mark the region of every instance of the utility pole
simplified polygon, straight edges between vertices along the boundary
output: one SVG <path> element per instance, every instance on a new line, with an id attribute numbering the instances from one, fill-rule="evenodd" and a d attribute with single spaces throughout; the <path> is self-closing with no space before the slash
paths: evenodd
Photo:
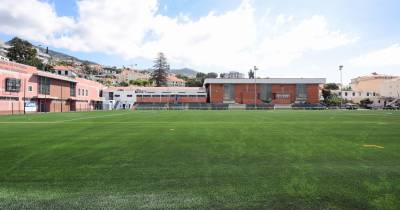
<path id="1" fill-rule="evenodd" d="M 26 79 L 24 79 L 24 85 L 23 100 L 23 104 L 24 108 L 23 106 L 24 116 L 26 113 Z"/>
<path id="2" fill-rule="evenodd" d="M 341 96 L 340 103 L 341 107 L 339 108 L 342 108 L 342 104 L 343 100 L 342 101 L 343 91 L 343 84 L 342 71 L 344 66 L 342 65 L 339 66 L 340 76 L 341 85 L 340 90 Z"/>
<path id="3" fill-rule="evenodd" d="M 255 65 L 254 67 L 254 95 L 255 93 L 254 98 L 254 107 L 256 111 L 257 108 L 257 89 L 256 76 L 256 72 L 258 69 Z"/>

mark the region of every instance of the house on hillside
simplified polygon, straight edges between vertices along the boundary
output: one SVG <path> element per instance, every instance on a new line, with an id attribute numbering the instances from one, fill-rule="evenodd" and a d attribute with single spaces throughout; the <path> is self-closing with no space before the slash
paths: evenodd
<path id="1" fill-rule="evenodd" d="M 167 79 L 167 87 L 185 87 L 186 85 L 186 81 L 182 79 L 176 77 L 176 75 L 172 74 L 170 74 Z"/>

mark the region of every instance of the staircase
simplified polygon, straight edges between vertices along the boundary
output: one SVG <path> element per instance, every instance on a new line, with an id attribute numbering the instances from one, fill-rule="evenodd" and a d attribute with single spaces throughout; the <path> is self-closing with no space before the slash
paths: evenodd
<path id="1" fill-rule="evenodd" d="M 246 105 L 244 104 L 229 104 L 229 105 L 228 109 L 231 110 L 244 110 L 246 109 Z"/>
<path id="2" fill-rule="evenodd" d="M 292 105 L 290 104 L 275 104 L 274 109 L 292 109 Z"/>

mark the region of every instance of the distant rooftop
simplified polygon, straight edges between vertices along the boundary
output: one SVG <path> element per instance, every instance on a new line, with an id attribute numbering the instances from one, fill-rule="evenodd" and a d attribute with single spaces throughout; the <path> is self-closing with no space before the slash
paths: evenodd
<path id="1" fill-rule="evenodd" d="M 204 83 L 205 84 L 254 84 L 255 82 L 258 84 L 325 84 L 327 79 L 323 78 L 259 78 L 255 79 L 241 78 L 237 79 L 213 78 L 207 78 Z"/>

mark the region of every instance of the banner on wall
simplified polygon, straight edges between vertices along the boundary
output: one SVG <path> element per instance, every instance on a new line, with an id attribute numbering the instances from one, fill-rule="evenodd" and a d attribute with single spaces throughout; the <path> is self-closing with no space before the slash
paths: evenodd
<path id="1" fill-rule="evenodd" d="M 28 112 L 36 112 L 37 110 L 37 106 L 36 101 L 25 101 L 25 111 Z"/>

